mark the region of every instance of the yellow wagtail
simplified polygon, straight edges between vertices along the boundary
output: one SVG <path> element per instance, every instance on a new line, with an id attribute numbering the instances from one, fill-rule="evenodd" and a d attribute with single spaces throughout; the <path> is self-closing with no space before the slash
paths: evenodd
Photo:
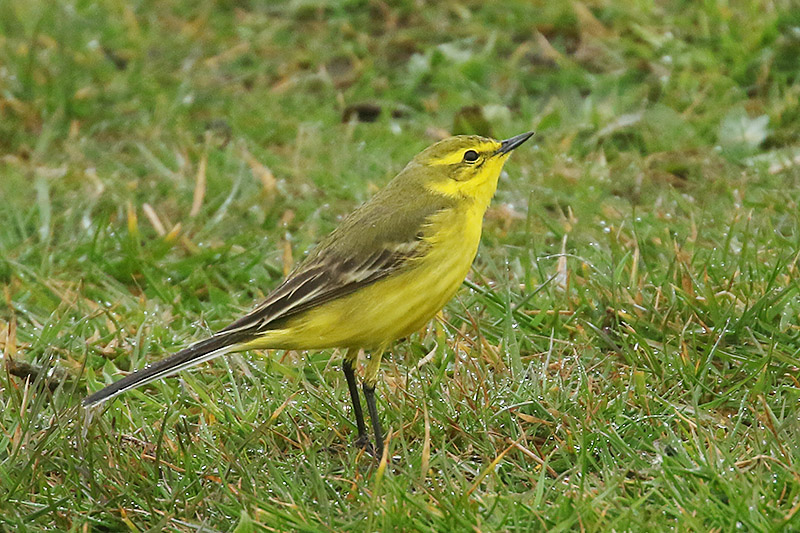
<path id="1" fill-rule="evenodd" d="M 126 391 L 173 374 L 226 353 L 257 349 L 311 350 L 338 347 L 347 349 L 343 364 L 356 420 L 359 446 L 368 447 L 369 440 L 359 398 L 354 369 L 359 349 L 372 350 L 362 386 L 372 424 L 377 458 L 383 454 L 383 437 L 374 399 L 382 354 L 393 341 L 418 330 L 445 305 L 463 282 L 477 252 L 485 212 L 496 189 L 500 172 L 511 151 L 532 137 L 532 131 L 501 141 L 475 136 L 455 136 L 436 143 L 418 154 L 388 185 L 350 215 L 308 255 L 268 297 L 252 311 L 211 336 L 126 377 L 83 399 L 84 406 L 92 406 Z"/>

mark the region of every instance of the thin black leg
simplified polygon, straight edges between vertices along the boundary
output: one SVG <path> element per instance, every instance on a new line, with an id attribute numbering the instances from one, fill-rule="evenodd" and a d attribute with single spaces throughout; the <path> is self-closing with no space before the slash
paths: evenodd
<path id="1" fill-rule="evenodd" d="M 369 443 L 369 437 L 367 433 L 366 425 L 364 419 L 357 386 L 353 364 L 349 359 L 345 358 L 342 366 L 347 382 L 352 403 L 358 431 L 358 436 L 355 442 L 359 447 L 366 447 Z"/>
<path id="2" fill-rule="evenodd" d="M 383 454 L 383 434 L 378 415 L 375 399 L 375 386 L 371 387 L 364 383 L 363 385 L 363 389 L 370 416 L 375 438 L 375 444 L 376 456 L 379 460 Z"/>

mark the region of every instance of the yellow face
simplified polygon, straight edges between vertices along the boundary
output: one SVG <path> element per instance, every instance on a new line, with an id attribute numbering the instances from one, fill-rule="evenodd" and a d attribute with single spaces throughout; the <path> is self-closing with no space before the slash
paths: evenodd
<path id="1" fill-rule="evenodd" d="M 512 150 L 527 140 L 533 134 L 527 133 L 501 142 L 492 139 L 476 136 L 459 136 L 446 139 L 430 147 L 417 156 L 415 161 L 427 168 L 429 177 L 425 185 L 431 191 L 451 197 L 476 201 L 487 205 L 495 191 L 499 175 Z"/>

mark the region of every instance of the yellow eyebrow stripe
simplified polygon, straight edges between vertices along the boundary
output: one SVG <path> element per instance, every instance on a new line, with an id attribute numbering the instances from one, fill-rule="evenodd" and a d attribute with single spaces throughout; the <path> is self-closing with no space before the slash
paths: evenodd
<path id="1" fill-rule="evenodd" d="M 464 152 L 471 149 L 483 154 L 490 153 L 495 151 L 500 148 L 500 143 L 485 142 L 480 144 L 469 146 L 465 146 L 463 150 L 458 151 L 448 154 L 443 157 L 429 160 L 428 165 L 449 165 L 458 163 L 463 161 Z"/>

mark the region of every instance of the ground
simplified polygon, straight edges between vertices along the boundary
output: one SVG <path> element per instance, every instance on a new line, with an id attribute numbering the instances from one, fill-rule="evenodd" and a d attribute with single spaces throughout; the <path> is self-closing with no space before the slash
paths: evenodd
<path id="1" fill-rule="evenodd" d="M 3 530 L 364 531 L 770 531 L 800 529 L 800 275 L 800 105 L 800 13 L 790 1 L 619 2 L 331 1 L 114 2 L 9 0 L 0 3 L 0 335 L 4 371 L 0 375 L 0 526 Z M 383 467 L 351 444 L 356 435 L 338 353 L 257 352 L 225 358 L 125 395 L 89 415 L 79 406 L 82 396 L 227 324 L 259 300 L 307 250 L 426 146 L 449 133 L 478 133 L 502 139 L 531 129 L 537 133 L 508 163 L 484 226 L 483 243 L 468 282 L 430 327 L 393 347 L 377 391 L 392 460 Z"/>

